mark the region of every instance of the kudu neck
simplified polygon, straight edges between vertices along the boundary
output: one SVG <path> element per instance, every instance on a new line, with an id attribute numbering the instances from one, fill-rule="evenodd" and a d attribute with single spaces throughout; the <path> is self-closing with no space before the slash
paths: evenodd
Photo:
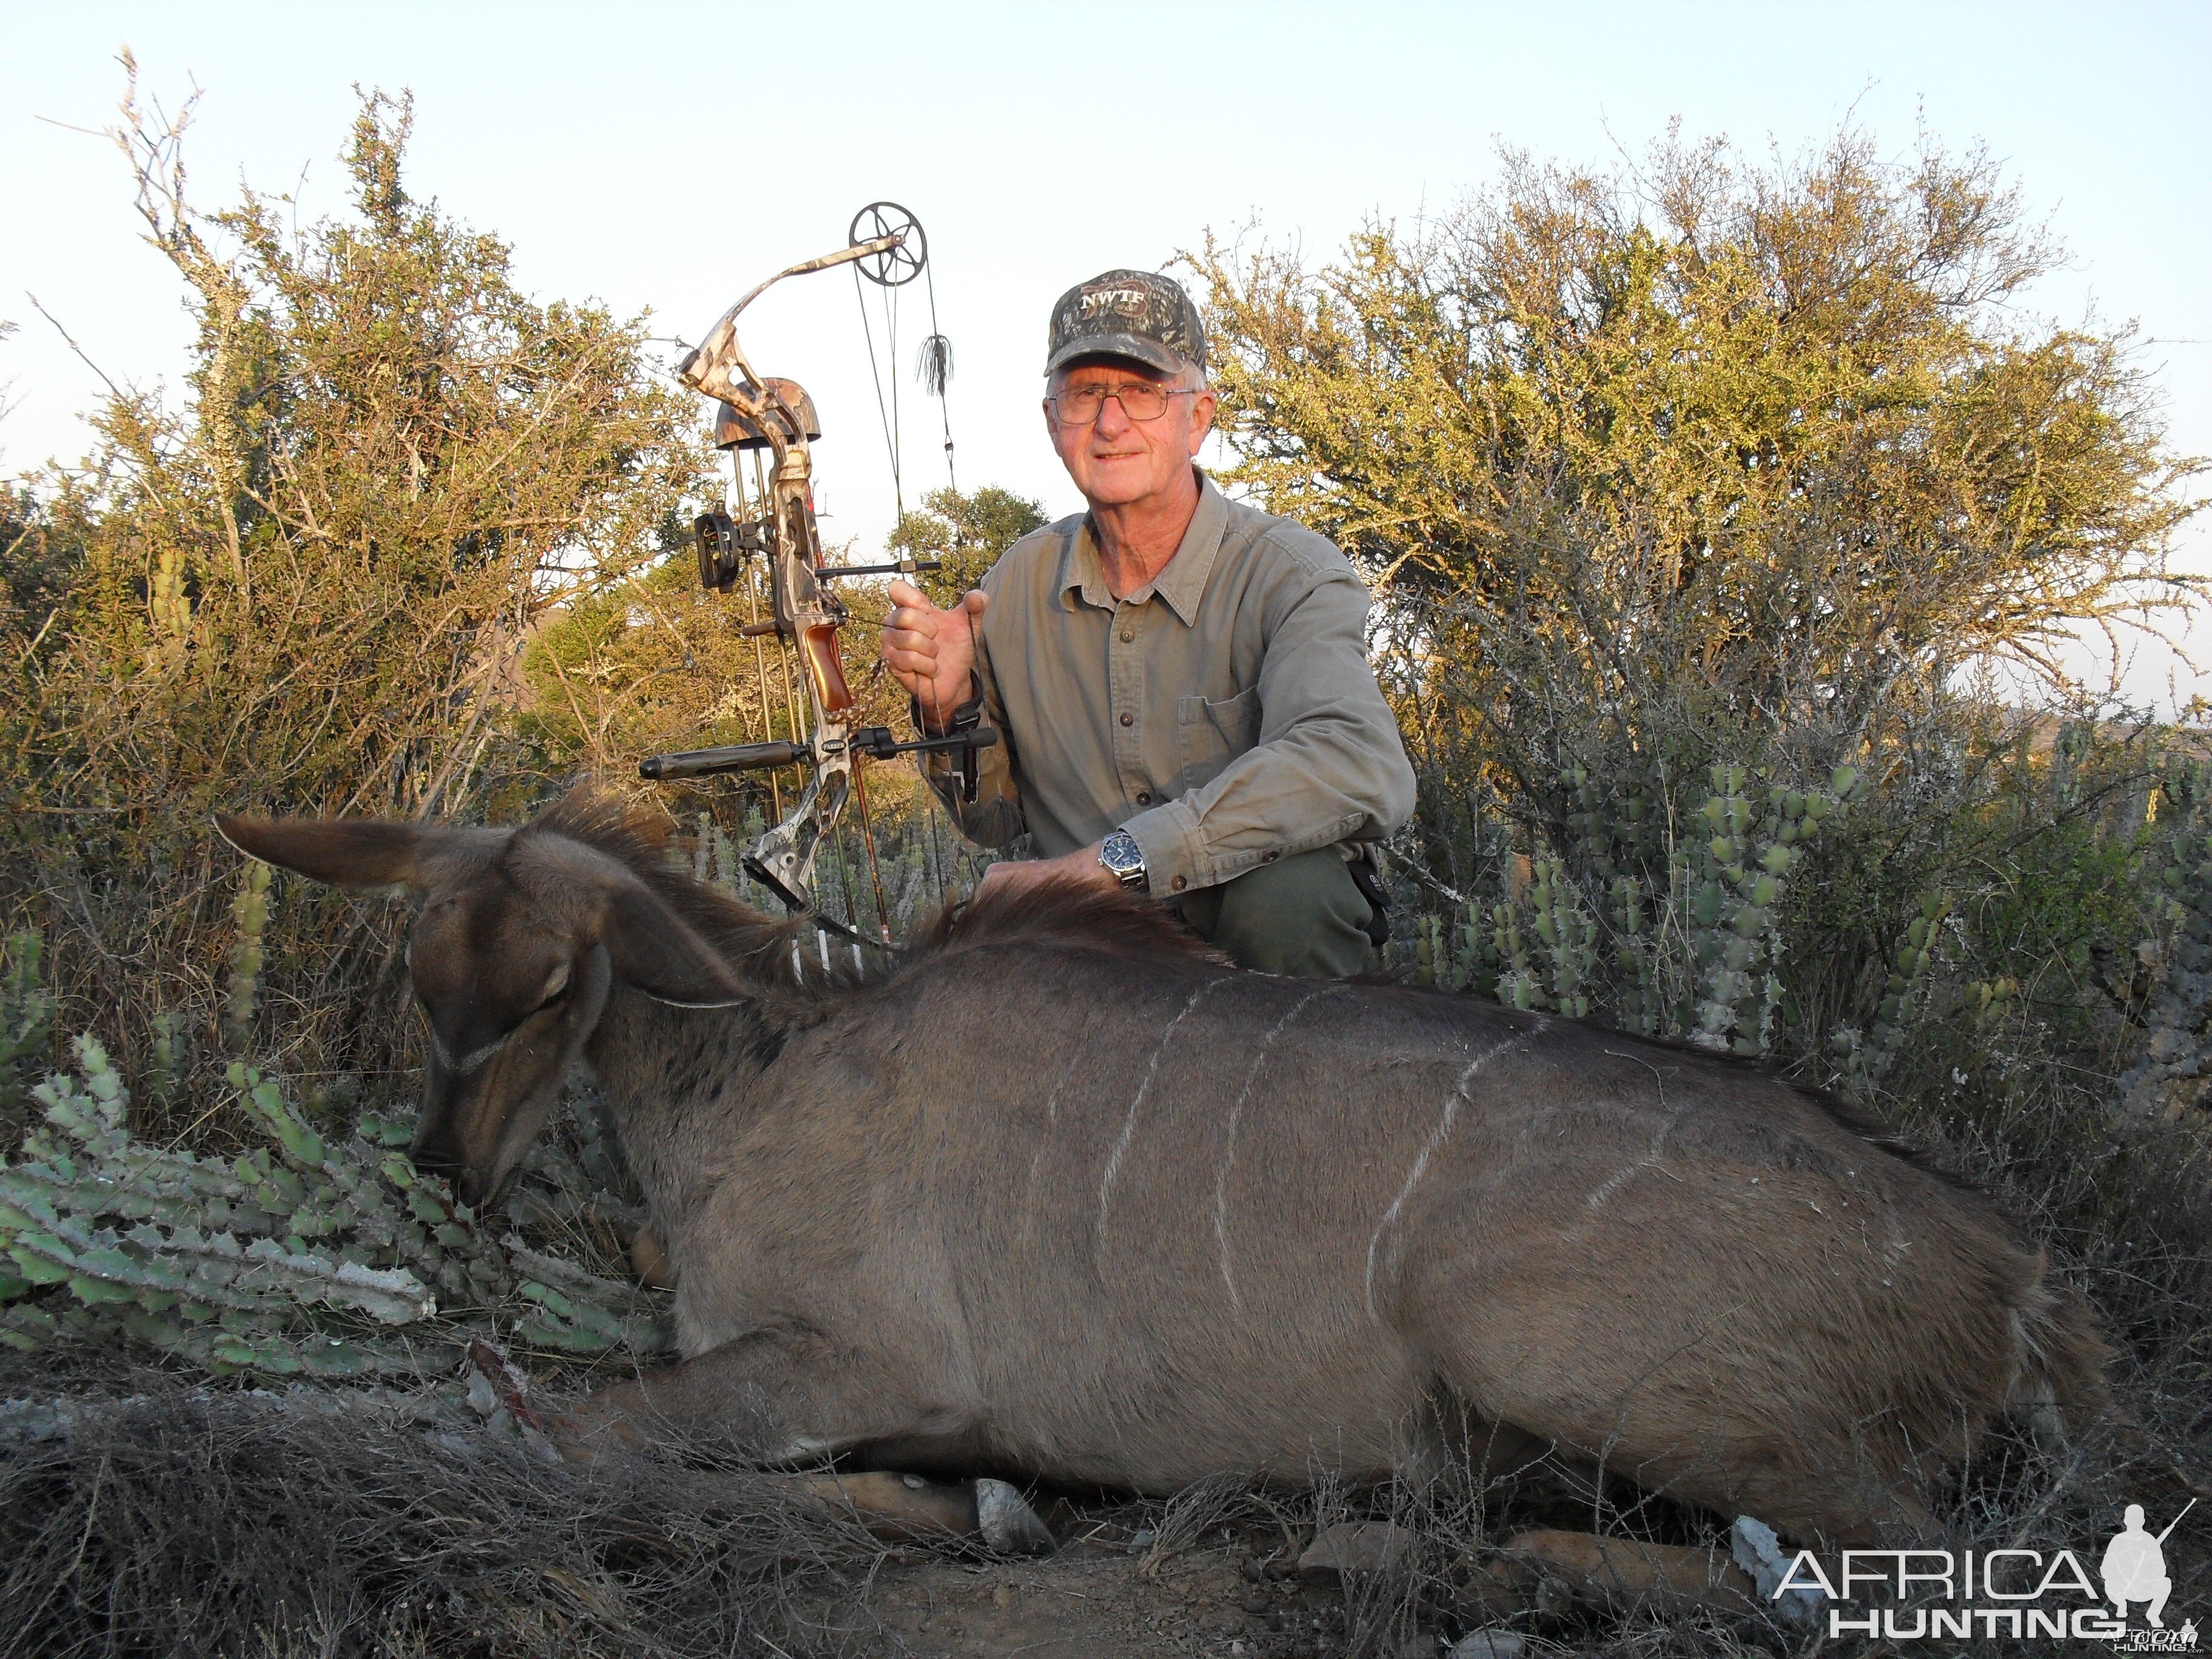
<path id="1" fill-rule="evenodd" d="M 748 1001 L 724 1008 L 677 1008 L 618 983 L 585 1050 L 626 1159 L 656 1217 L 669 1225 L 694 1201 L 732 1131 L 751 1115 L 757 1085 L 781 1050 L 781 1036 L 762 1006 Z"/>

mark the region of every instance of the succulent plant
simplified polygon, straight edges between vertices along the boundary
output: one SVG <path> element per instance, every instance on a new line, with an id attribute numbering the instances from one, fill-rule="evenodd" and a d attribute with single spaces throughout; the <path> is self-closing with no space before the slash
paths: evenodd
<path id="1" fill-rule="evenodd" d="M 405 1127 L 366 1114 L 346 1138 L 325 1137 L 293 1105 L 280 1081 L 236 1061 L 228 1080 L 267 1142 L 231 1159 L 146 1145 L 128 1129 L 129 1094 L 106 1052 L 90 1037 L 77 1038 L 77 1073 L 51 1076 L 32 1091 L 45 1119 L 0 1172 L 0 1343 L 33 1348 L 65 1336 L 118 1332 L 213 1373 L 344 1377 L 375 1374 L 445 1375 L 472 1334 L 566 1356 L 653 1352 L 664 1342 L 654 1297 L 541 1254 L 495 1227 L 514 1217 L 478 1216 L 410 1163 Z M 552 1149 L 555 1194 L 585 1188 L 596 1137 L 586 1133 L 582 1162 Z M 524 1206 L 554 1214 L 561 1209 L 526 1186 Z"/>

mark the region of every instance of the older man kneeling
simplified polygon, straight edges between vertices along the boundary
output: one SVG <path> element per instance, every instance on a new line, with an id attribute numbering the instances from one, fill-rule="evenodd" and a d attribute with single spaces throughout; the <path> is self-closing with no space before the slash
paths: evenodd
<path id="1" fill-rule="evenodd" d="M 1215 415 L 1200 319 L 1181 285 L 1157 273 L 1116 270 L 1071 289 L 1053 308 L 1047 360 L 1046 429 L 1089 509 L 1018 541 L 957 606 L 942 610 L 911 585 L 895 581 L 882 653 L 933 734 L 988 721 L 1005 742 L 981 753 L 971 799 L 950 755 L 927 756 L 924 774 L 972 841 L 998 847 L 1026 832 L 1038 857 L 993 866 L 986 891 L 1056 876 L 1144 890 L 1174 905 L 1196 931 L 1245 967 L 1287 975 L 1340 977 L 1370 967 L 1383 932 L 1368 848 L 1411 817 L 1414 777 L 1365 653 L 1366 588 L 1337 547 L 1293 521 L 1228 501 L 1194 463 Z"/>

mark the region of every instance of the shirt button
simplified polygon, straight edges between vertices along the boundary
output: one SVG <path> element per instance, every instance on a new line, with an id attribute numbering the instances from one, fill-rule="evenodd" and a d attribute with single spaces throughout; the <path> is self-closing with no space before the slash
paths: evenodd
<path id="1" fill-rule="evenodd" d="M 1187 880 L 1184 876 L 1177 875 L 1172 880 L 1171 886 L 1176 890 L 1182 890 L 1187 886 Z"/>
<path id="2" fill-rule="evenodd" d="M 1125 712 L 1120 715 L 1120 723 L 1123 727 L 1130 726 L 1133 721 L 1133 716 L 1132 713 Z"/>
<path id="3" fill-rule="evenodd" d="M 1132 642 L 1134 637 L 1133 629 L 1124 629 L 1120 635 L 1120 638 L 1122 642 Z"/>
<path id="4" fill-rule="evenodd" d="M 1151 804 L 1152 797 L 1150 791 L 1139 791 L 1135 798 L 1139 805 L 1142 805 Z"/>

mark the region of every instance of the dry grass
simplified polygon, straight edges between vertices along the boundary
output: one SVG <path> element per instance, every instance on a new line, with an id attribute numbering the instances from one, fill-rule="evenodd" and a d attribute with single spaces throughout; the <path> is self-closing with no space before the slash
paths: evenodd
<path id="1" fill-rule="evenodd" d="M 280 1395 L 201 1388 L 104 1351 L 63 1347 L 0 1363 L 0 1394 L 69 1399 L 66 1423 L 16 1407 L 0 1421 L 0 1645 L 9 1655 L 392 1656 L 1013 1653 L 1021 1644 L 994 1644 L 988 1586 L 956 1552 L 885 1552 L 837 1516 L 699 1447 L 660 1460 L 584 1471 L 544 1462 L 482 1426 L 450 1388 L 399 1395 L 301 1388 Z M 1066 1555 L 1020 1571 L 1033 1586 L 1080 1583 L 1090 1600 L 1067 1604 L 1103 1654 L 1227 1653 L 1231 1619 L 1250 1659 L 1426 1659 L 1472 1628 L 1505 1628 L 1529 1639 L 1531 1655 L 1739 1656 L 1870 1651 L 1758 1616 L 1607 1611 L 1542 1595 L 1510 1609 L 1485 1596 L 1481 1571 L 1506 1538 L 1533 1527 L 1589 1529 L 1663 1543 L 1709 1543 L 1726 1521 L 1548 1465 L 1486 1484 L 1461 1473 L 1419 1487 L 1265 1489 L 1218 1479 L 1161 1502 L 1073 1494 L 1053 1510 Z M 2174 1455 L 2201 1444 L 2204 1394 L 2188 1395 L 2188 1340 L 2124 1356 L 2119 1394 L 2147 1434 L 2121 1425 L 2057 1451 L 2008 1433 L 1988 1437 L 1940 1508 L 1954 1547 L 2098 1550 L 2128 1501 L 2172 1515 L 2185 1477 Z M 1363 1518 L 1393 1521 L 1415 1540 L 1402 1564 L 1334 1590 L 1302 1588 L 1294 1563 L 1320 1528 Z M 950 1582 L 966 1626 L 957 1647 L 920 1634 L 912 1647 L 877 1617 L 924 1585 L 938 1596 Z M 2212 1551 L 2175 1547 L 2176 1610 L 2201 1609 L 2212 1597 Z"/>
<path id="2" fill-rule="evenodd" d="M 68 1430 L 29 1439 L 17 1421 L 0 1462 L 0 1650 L 26 1659 L 98 1655 L 269 1656 L 578 1654 L 621 1656 L 830 1654 L 851 1650 L 855 1639 L 814 1622 L 862 1586 L 880 1551 L 849 1524 L 759 1474 L 724 1466 L 629 1462 L 586 1470 L 542 1461 L 433 1395 L 216 1393 L 170 1381 L 152 1393 L 78 1407 Z"/>

